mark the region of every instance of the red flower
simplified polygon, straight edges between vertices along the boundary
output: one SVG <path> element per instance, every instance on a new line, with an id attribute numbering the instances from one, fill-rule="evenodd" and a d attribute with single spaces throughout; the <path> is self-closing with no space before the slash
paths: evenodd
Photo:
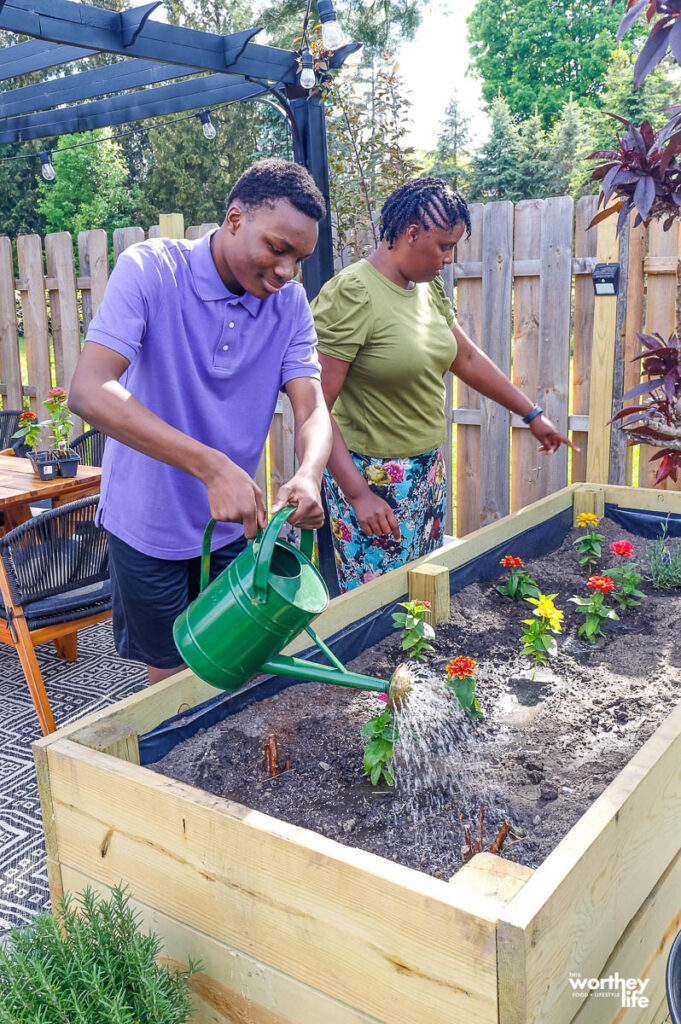
<path id="1" fill-rule="evenodd" d="M 586 585 L 601 591 L 606 594 L 613 590 L 615 585 L 613 581 L 609 576 L 592 575 Z"/>
<path id="2" fill-rule="evenodd" d="M 422 607 L 428 610 L 430 610 L 432 606 L 430 601 L 426 601 L 424 601 L 426 600 L 418 602 L 422 605 Z"/>
<path id="3" fill-rule="evenodd" d="M 500 559 L 500 564 L 506 567 L 523 567 L 523 562 L 521 558 L 508 555 Z"/>
<path id="4" fill-rule="evenodd" d="M 48 390 L 48 397 L 52 398 L 65 399 L 66 397 L 66 392 L 63 388 L 59 387 L 53 387 Z"/>
<path id="5" fill-rule="evenodd" d="M 26 411 L 21 413 L 19 417 L 19 421 L 29 421 L 34 420 L 37 418 L 35 413 L 31 411 Z"/>
<path id="6" fill-rule="evenodd" d="M 447 676 L 451 678 L 456 675 L 460 678 L 474 675 L 477 665 L 477 661 L 466 656 L 458 656 L 450 661 L 446 668 Z"/>
<path id="7" fill-rule="evenodd" d="M 633 542 L 622 540 L 612 543 L 610 546 L 610 550 L 619 557 L 631 558 L 633 551 Z"/>

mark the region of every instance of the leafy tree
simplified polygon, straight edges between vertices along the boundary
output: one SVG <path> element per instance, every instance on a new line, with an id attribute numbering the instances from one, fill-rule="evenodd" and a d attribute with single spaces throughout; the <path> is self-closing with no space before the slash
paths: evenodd
<path id="1" fill-rule="evenodd" d="M 99 129 L 76 136 L 62 136 L 56 149 L 52 150 L 56 176 L 53 182 L 38 181 L 37 190 L 40 196 L 38 207 L 47 232 L 67 230 L 75 237 L 78 232 L 96 227 L 105 229 L 110 233 L 117 227 L 129 225 L 135 194 L 127 189 L 127 167 L 119 145 L 106 137 L 106 130 Z M 92 145 L 78 145 L 89 142 L 96 143 Z"/>
<path id="2" fill-rule="evenodd" d="M 492 104 L 490 113 L 491 127 L 490 135 L 473 157 L 471 167 L 469 198 L 476 201 L 486 201 L 503 199 L 515 202 L 522 198 L 518 174 L 518 162 L 520 142 L 518 128 L 511 115 L 507 101 L 502 97 L 498 97 Z"/>
<path id="3" fill-rule="evenodd" d="M 462 114 L 456 91 L 445 111 L 435 151 L 429 154 L 426 159 L 426 171 L 429 175 L 442 178 L 452 186 L 465 194 L 467 190 L 467 181 L 470 158 L 470 119 Z"/>
<path id="4" fill-rule="evenodd" d="M 482 80 L 483 99 L 490 105 L 499 94 L 506 98 L 511 113 L 522 118 L 528 117 L 537 108 L 547 126 L 556 120 L 571 96 L 580 105 L 600 107 L 612 53 L 616 48 L 615 33 L 620 16 L 605 3 L 594 3 L 590 0 L 554 0 L 548 5 L 545 0 L 478 0 L 468 20 L 472 68 Z M 630 51 L 640 36 L 631 32 L 625 47 Z"/>

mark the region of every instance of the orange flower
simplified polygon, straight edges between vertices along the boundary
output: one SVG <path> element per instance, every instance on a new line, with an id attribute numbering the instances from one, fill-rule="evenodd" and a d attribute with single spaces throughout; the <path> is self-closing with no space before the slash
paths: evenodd
<path id="1" fill-rule="evenodd" d="M 633 542 L 622 540 L 612 543 L 610 546 L 610 550 L 617 556 L 622 557 L 631 558 L 633 551 Z"/>
<path id="2" fill-rule="evenodd" d="M 477 661 L 466 656 L 458 656 L 451 660 L 446 667 L 447 676 L 451 678 L 456 675 L 460 678 L 467 676 L 473 676 L 477 666 Z"/>
<path id="3" fill-rule="evenodd" d="M 523 562 L 521 558 L 507 555 L 500 560 L 500 564 L 506 567 L 523 567 Z"/>
<path id="4" fill-rule="evenodd" d="M 430 602 L 425 600 L 420 602 L 420 603 L 425 609 L 430 610 L 432 606 Z"/>
<path id="5" fill-rule="evenodd" d="M 35 413 L 31 411 L 26 411 L 21 413 L 19 417 L 19 421 L 31 421 L 37 418 Z"/>
<path id="6" fill-rule="evenodd" d="M 587 581 L 587 586 L 601 591 L 606 594 L 613 590 L 615 585 L 613 580 L 608 576 L 594 575 Z"/>

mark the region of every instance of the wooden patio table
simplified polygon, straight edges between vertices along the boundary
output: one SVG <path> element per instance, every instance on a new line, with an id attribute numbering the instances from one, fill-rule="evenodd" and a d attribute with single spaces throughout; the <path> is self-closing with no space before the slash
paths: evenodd
<path id="1" fill-rule="evenodd" d="M 0 512 L 4 512 L 4 522 L 0 530 L 0 536 L 31 518 L 30 504 L 46 499 L 51 499 L 53 508 L 98 492 L 101 478 L 101 468 L 79 465 L 76 476 L 69 478 L 58 476 L 50 480 L 40 480 L 34 473 L 30 460 L 10 456 L 0 455 Z"/>

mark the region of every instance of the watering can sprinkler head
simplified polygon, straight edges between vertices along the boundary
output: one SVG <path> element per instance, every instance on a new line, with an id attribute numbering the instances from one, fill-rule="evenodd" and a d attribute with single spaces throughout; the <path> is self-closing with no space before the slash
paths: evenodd
<path id="1" fill-rule="evenodd" d="M 403 707 L 406 699 L 413 686 L 413 679 L 410 667 L 405 663 L 401 663 L 396 668 L 389 682 L 388 695 L 388 704 L 392 711 L 399 710 Z"/>

